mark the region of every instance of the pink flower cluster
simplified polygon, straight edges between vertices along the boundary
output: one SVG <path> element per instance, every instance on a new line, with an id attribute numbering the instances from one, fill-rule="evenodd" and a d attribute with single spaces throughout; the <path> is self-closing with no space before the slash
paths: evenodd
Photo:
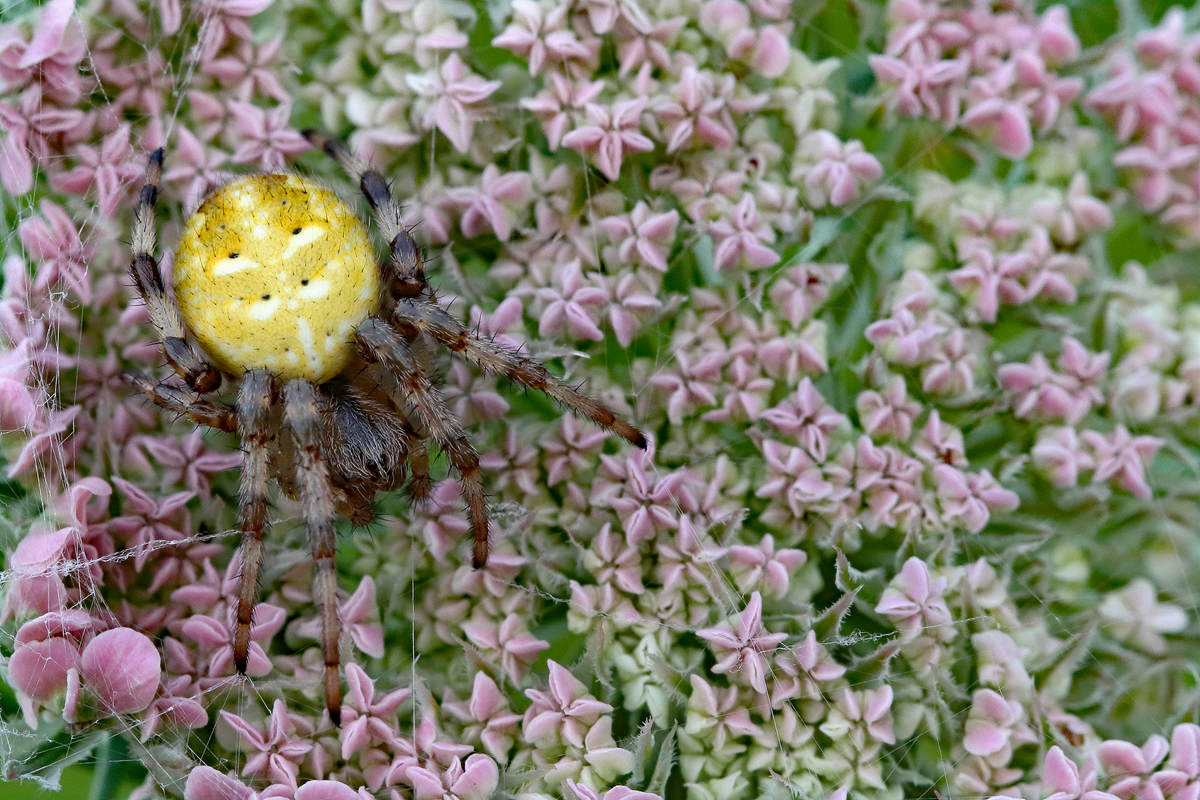
<path id="1" fill-rule="evenodd" d="M 1102 146 L 1081 111 L 1080 47 L 1065 10 L 1026 1 L 889 0 L 886 50 L 869 61 L 882 84 L 870 101 L 943 124 L 976 168 L 968 179 L 915 170 L 834 91 L 837 60 L 811 61 L 794 5 L 778 0 L 707 0 L 698 4 L 516 0 L 502 18 L 485 19 L 463 4 L 378 0 L 329 7 L 253 0 L 91 4 L 57 0 L 0 29 L 0 182 L 19 204 L 0 297 L 0 438 L 21 538 L 7 555 L 2 623 L 14 646 L 7 667 L 26 739 L 105 728 L 124 736 L 155 767 L 143 790 L 199 800 L 481 800 L 499 792 L 533 800 L 701 800 L 935 791 L 980 796 L 1195 799 L 1197 729 L 1188 723 L 1140 747 L 1095 733 L 1126 730 L 1119 710 L 1086 702 L 1113 682 L 1166 719 L 1163 697 L 1183 697 L 1192 612 L 1176 588 L 1195 584 L 1185 536 L 1191 490 L 1173 480 L 1196 460 L 1186 427 L 1200 414 L 1200 306 L 1154 256 L 1110 270 L 1104 247 L 1122 198 L 1088 152 Z M 447 366 L 440 390 L 480 451 L 496 531 L 487 567 L 470 567 L 460 487 L 436 459 L 429 500 L 410 508 L 399 493 L 382 498 L 379 524 L 339 541 L 344 715 L 335 729 L 317 698 L 322 659 L 299 508 L 285 498 L 275 506 L 246 677 L 236 674 L 230 641 L 240 560 L 232 539 L 240 459 L 234 440 L 173 422 L 130 392 L 121 375 L 160 367 L 159 347 L 126 277 L 132 194 L 150 148 L 166 146 L 160 249 L 168 278 L 177 222 L 238 167 L 280 171 L 307 147 L 292 122 L 332 129 L 390 178 L 451 314 L 502 345 L 526 349 L 648 432 L 646 451 L 617 446 L 604 431 L 510 392 L 459 359 Z M 1140 205 L 1173 231 L 1192 234 L 1197 47 L 1174 12 L 1121 56 L 1084 103 L 1114 124 Z M 1028 768 L 1051 744 L 1040 787 Z M 900 120 L 897 138 L 925 130 Z"/>
<path id="2" fill-rule="evenodd" d="M 1113 156 L 1113 164 L 1130 175 L 1137 200 L 1143 211 L 1159 215 L 1162 223 L 1190 242 L 1200 241 L 1200 36 L 1186 32 L 1183 9 L 1170 9 L 1156 28 L 1137 35 L 1131 52 L 1117 49 L 1110 54 L 1107 79 L 1087 94 L 1086 103 L 1110 121 L 1122 146 Z"/>
<path id="3" fill-rule="evenodd" d="M 1083 91 L 1082 79 L 1059 76 L 1058 71 L 1078 58 L 1081 47 L 1064 6 L 1053 6 L 1040 15 L 1022 4 L 990 3 L 963 4 L 944 0 L 888 0 L 889 32 L 884 54 L 871 57 L 871 65 L 879 81 L 894 87 L 889 102 L 903 115 L 937 120 L 949 131 L 959 127 L 991 143 L 999 153 L 1010 159 L 1024 159 L 1032 150 L 1036 136 L 1045 137 L 1071 115 L 1062 113 Z"/>

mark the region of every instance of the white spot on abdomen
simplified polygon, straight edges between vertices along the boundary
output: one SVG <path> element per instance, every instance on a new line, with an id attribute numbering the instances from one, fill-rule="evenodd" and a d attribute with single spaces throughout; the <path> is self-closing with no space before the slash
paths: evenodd
<path id="1" fill-rule="evenodd" d="M 292 257 L 298 248 L 305 246 L 325 236 L 326 232 L 323 228 L 313 225 L 302 229 L 300 233 L 292 236 L 287 246 L 283 252 L 281 258 L 286 260 Z"/>
<path id="2" fill-rule="evenodd" d="M 281 301 L 279 297 L 274 297 L 268 300 L 260 300 L 251 304 L 249 311 L 249 315 L 256 320 L 263 321 L 267 320 L 274 316 L 280 307 Z"/>
<path id="3" fill-rule="evenodd" d="M 246 270 L 246 269 L 259 268 L 260 264 L 252 259 L 242 258 L 233 259 L 231 258 L 225 258 L 214 265 L 212 274 L 216 277 L 228 275 Z"/>
<path id="4" fill-rule="evenodd" d="M 297 317 L 297 332 L 307 360 L 307 365 L 310 371 L 318 373 L 321 371 L 322 360 L 316 349 L 312 331 L 306 319 L 302 317 Z"/>
<path id="5" fill-rule="evenodd" d="M 313 280 L 306 286 L 302 286 L 296 294 L 301 298 L 307 300 L 312 300 L 321 298 L 327 295 L 331 287 L 330 281 L 324 280 Z"/>
<path id="6" fill-rule="evenodd" d="M 253 229 L 253 233 L 256 238 L 266 238 L 268 235 L 268 230 L 266 225 L 260 224 L 256 224 Z"/>

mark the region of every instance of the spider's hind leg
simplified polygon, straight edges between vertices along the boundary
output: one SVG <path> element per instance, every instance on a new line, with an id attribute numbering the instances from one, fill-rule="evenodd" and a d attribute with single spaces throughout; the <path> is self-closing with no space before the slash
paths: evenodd
<path id="1" fill-rule="evenodd" d="M 243 376 L 237 399 L 237 427 L 244 455 L 239 490 L 238 521 L 242 534 L 242 569 L 239 581 L 236 622 L 233 647 L 235 665 L 239 673 L 246 674 L 249 658 L 250 631 L 258 590 L 258 579 L 263 557 L 263 539 L 267 528 L 268 486 L 270 475 L 270 444 L 271 430 L 270 415 L 273 392 L 272 377 L 266 370 L 249 370 Z"/>
<path id="2" fill-rule="evenodd" d="M 364 358 L 379 361 L 397 380 L 408 401 L 416 411 L 422 424 L 446 455 L 459 475 L 461 486 L 469 507 L 474 540 L 473 561 L 475 567 L 484 567 L 488 554 L 488 517 L 478 455 L 459 423 L 425 373 L 406 342 L 394 328 L 379 318 L 369 318 L 358 326 L 356 334 Z"/>
<path id="3" fill-rule="evenodd" d="M 640 431 L 599 402 L 552 375 L 540 361 L 502 346 L 473 332 L 435 303 L 418 299 L 398 301 L 394 313 L 394 322 L 402 334 L 412 330 L 412 337 L 422 332 L 486 371 L 508 378 L 521 385 L 541 391 L 572 411 L 588 418 L 598 425 L 614 432 L 639 448 L 647 448 L 647 441 Z"/>
<path id="4" fill-rule="evenodd" d="M 324 663 L 325 700 L 331 719 L 335 725 L 340 725 L 341 698 L 339 676 L 339 644 L 338 591 L 335 566 L 336 542 L 334 520 L 333 489 L 327 464 L 321 453 L 319 396 L 316 388 L 309 380 L 292 379 L 284 387 L 284 419 L 295 443 L 296 475 L 311 552 L 318 569 L 314 577 L 313 595 L 320 612 Z"/>

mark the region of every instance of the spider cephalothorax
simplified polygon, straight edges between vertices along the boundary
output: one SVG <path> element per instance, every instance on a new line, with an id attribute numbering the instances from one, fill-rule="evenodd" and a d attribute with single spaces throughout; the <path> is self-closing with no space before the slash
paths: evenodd
<path id="1" fill-rule="evenodd" d="M 426 497 L 431 489 L 425 440 L 433 439 L 457 471 L 469 509 L 474 540 L 473 563 L 482 567 L 488 555 L 488 517 L 477 453 L 430 378 L 425 345 L 440 344 L 482 368 L 534 388 L 643 448 L 644 436 L 605 407 L 551 375 L 540 362 L 474 334 L 441 307 L 426 280 L 419 248 L 406 230 L 383 177 L 351 154 L 343 144 L 311 130 L 304 135 L 338 162 L 357 181 L 389 243 L 390 258 L 380 266 L 362 222 L 336 194 L 295 175 L 253 175 L 225 184 L 210 194 L 187 221 L 175 261 L 175 301 L 168 295 L 155 259 L 155 209 L 164 151 L 152 153 L 139 197 L 133 237 L 132 272 L 168 361 L 183 383 L 132 377 L 134 384 L 161 407 L 208 426 L 239 434 L 244 455 L 237 512 L 244 543 L 233 648 L 237 669 L 244 674 L 267 516 L 268 482 L 274 476 L 286 493 L 300 500 L 316 571 L 313 594 L 322 618 L 326 705 L 336 725 L 340 716 L 335 513 L 366 523 L 376 493 L 403 486 L 415 500 Z M 224 386 L 237 397 L 232 406 L 215 399 Z"/>

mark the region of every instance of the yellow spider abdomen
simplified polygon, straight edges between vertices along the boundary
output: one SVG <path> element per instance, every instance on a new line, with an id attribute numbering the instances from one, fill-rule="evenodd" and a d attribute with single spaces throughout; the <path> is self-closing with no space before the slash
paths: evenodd
<path id="1" fill-rule="evenodd" d="M 339 196 L 303 178 L 289 175 L 255 175 L 228 183 L 209 196 L 187 221 L 175 260 L 174 281 L 179 308 L 189 329 L 220 370 L 236 376 L 251 368 L 267 369 L 280 379 L 306 378 L 320 384 L 340 373 L 355 351 L 354 330 L 380 307 L 380 276 L 375 253 L 362 222 Z"/>

